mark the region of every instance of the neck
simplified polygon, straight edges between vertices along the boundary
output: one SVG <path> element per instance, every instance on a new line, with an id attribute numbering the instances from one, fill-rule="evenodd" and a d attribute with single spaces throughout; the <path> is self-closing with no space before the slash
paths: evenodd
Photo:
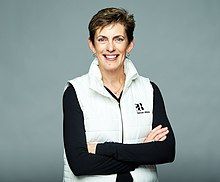
<path id="1" fill-rule="evenodd" d="M 104 84 L 110 85 L 114 85 L 119 83 L 122 84 L 124 83 L 125 79 L 124 69 L 122 69 L 112 72 L 102 72 L 101 70 L 102 75 L 102 79 Z"/>
<path id="2" fill-rule="evenodd" d="M 125 81 L 125 77 L 124 70 L 122 67 L 122 69 L 117 71 L 111 72 L 102 72 L 101 70 L 102 76 L 103 84 L 116 95 L 120 95 L 120 94 L 123 89 L 123 88 Z"/>

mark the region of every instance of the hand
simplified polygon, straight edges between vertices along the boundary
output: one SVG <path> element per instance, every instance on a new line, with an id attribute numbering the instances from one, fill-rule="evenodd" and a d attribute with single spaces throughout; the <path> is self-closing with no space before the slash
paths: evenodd
<path id="1" fill-rule="evenodd" d="M 95 154 L 96 150 L 96 147 L 97 143 L 87 143 L 88 152 L 91 153 Z"/>
<path id="2" fill-rule="evenodd" d="M 167 133 L 168 135 L 169 131 L 167 127 L 162 128 L 162 125 L 159 125 L 152 130 L 151 131 L 144 140 L 144 143 L 152 142 L 157 141 L 164 141 L 167 137 Z"/>

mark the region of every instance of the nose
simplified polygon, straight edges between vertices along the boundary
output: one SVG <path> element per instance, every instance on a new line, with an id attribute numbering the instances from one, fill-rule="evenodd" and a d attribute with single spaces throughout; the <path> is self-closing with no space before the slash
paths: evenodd
<path id="1" fill-rule="evenodd" d="M 107 47 L 107 51 L 109 52 L 113 52 L 115 49 L 114 43 L 111 41 L 109 41 Z"/>

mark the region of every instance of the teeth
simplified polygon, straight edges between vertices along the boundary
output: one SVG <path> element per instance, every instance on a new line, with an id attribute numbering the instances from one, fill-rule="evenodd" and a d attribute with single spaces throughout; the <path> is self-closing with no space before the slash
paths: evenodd
<path id="1" fill-rule="evenodd" d="M 116 58 L 116 55 L 106 55 L 107 60 L 108 59 L 112 59 Z"/>

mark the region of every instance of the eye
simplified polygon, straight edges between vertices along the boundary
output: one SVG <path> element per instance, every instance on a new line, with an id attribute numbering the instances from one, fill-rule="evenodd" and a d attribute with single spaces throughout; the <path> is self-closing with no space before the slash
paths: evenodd
<path id="1" fill-rule="evenodd" d="M 107 39 L 103 37 L 100 37 L 96 40 L 101 43 L 107 42 L 106 41 Z"/>
<path id="2" fill-rule="evenodd" d="M 124 41 L 124 38 L 120 37 L 118 37 L 114 40 L 119 43 Z"/>

